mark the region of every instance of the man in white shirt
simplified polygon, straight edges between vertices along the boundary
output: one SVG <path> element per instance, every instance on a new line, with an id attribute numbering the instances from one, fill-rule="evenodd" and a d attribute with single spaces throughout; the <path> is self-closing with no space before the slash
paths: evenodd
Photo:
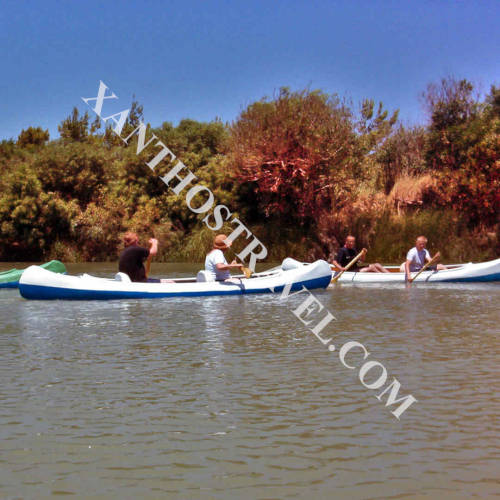
<path id="1" fill-rule="evenodd" d="M 228 265 L 223 253 L 226 250 L 232 245 L 232 241 L 227 239 L 227 235 L 220 234 L 215 237 L 212 250 L 207 254 L 205 262 L 205 271 L 209 273 L 215 281 L 227 281 L 231 279 L 230 269 L 235 268 L 241 269 L 244 265 L 242 263 L 238 263 L 234 260 Z"/>
<path id="2" fill-rule="evenodd" d="M 407 259 L 405 263 L 405 271 L 407 279 L 411 277 L 411 272 L 418 272 L 425 264 L 427 262 L 431 260 L 431 257 L 429 253 L 425 248 L 428 239 L 424 236 L 419 236 L 416 240 L 415 247 L 409 250 L 407 255 Z M 437 264 L 435 269 L 440 270 L 447 269 L 441 264 Z M 428 268 L 433 270 L 433 267 Z"/>

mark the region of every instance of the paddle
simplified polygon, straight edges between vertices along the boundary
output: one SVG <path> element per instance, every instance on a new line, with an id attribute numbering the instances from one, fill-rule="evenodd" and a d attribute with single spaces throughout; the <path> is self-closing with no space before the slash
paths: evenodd
<path id="1" fill-rule="evenodd" d="M 408 283 L 412 283 L 420 274 L 430 266 L 434 264 L 438 261 L 440 257 L 440 253 L 438 251 L 433 258 L 425 264 L 422 268 L 413 278 L 409 277 L 408 278 Z"/>
<path id="2" fill-rule="evenodd" d="M 241 267 L 242 271 L 247 279 L 251 277 L 253 273 L 253 271 L 249 268 L 245 267 Z M 229 249 L 230 249 L 236 261 L 236 257 L 237 257 L 234 251 L 228 247 L 226 248 Z"/>
<path id="3" fill-rule="evenodd" d="M 363 248 L 361 252 L 355 257 L 349 263 L 345 268 L 334 277 L 332 278 L 331 283 L 336 283 L 340 277 L 344 272 L 348 270 L 362 257 L 367 253 L 367 249 Z"/>

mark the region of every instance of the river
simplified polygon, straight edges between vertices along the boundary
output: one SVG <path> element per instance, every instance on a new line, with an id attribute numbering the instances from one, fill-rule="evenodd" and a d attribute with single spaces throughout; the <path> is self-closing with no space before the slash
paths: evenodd
<path id="1" fill-rule="evenodd" d="M 266 295 L 97 302 L 25 301 L 16 290 L 0 290 L 0 498 L 46 498 L 62 494 L 104 498 L 160 498 L 221 499 L 324 498 L 355 499 L 491 497 L 499 493 L 499 401 L 498 378 L 500 306 L 500 284 L 418 284 L 411 287 L 339 285 L 314 294 L 337 317 L 321 334 L 333 338 L 339 347 L 352 339 L 366 345 L 372 359 L 383 363 L 391 377 L 398 377 L 403 395 L 411 394 L 418 400 L 398 418 L 360 382 L 357 370 L 349 370 L 339 362 L 338 350 L 330 353 L 290 311 L 303 300 L 297 296 L 281 301 L 278 295 Z M 199 266 L 153 264 L 153 273 L 174 276 L 192 275 Z M 102 276 L 115 272 L 114 264 L 68 265 L 69 273 L 87 272 Z M 4 263 L 0 270 L 14 266 Z"/>

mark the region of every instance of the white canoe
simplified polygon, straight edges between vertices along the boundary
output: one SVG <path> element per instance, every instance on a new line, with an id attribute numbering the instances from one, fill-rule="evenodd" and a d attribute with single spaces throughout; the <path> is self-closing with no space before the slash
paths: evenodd
<path id="1" fill-rule="evenodd" d="M 27 299 L 107 300 L 112 299 L 161 298 L 166 297 L 195 296 L 234 295 L 257 293 L 277 293 L 282 291 L 285 285 L 292 283 L 291 291 L 300 290 L 304 286 L 309 289 L 326 288 L 331 280 L 331 267 L 326 261 L 319 260 L 309 265 L 289 268 L 285 265 L 267 272 L 259 273 L 248 279 L 242 278 L 235 282 L 199 281 L 195 278 L 177 280 L 173 283 L 144 283 L 130 282 L 127 276 L 120 273 L 113 279 L 95 277 L 88 275 L 76 276 L 57 274 L 46 270 L 38 266 L 31 266 L 24 271 L 19 282 L 19 289 L 22 296 Z"/>
<path id="2" fill-rule="evenodd" d="M 424 271 L 417 277 L 414 283 L 459 282 L 485 282 L 500 281 L 500 259 L 495 260 L 482 263 L 471 263 L 449 266 L 446 270 L 434 271 Z M 396 268 L 394 272 L 387 273 L 355 272 L 346 271 L 339 278 L 338 283 L 405 283 L 405 273 Z M 338 273 L 333 272 L 332 277 Z M 414 276 L 418 273 L 411 273 Z"/>

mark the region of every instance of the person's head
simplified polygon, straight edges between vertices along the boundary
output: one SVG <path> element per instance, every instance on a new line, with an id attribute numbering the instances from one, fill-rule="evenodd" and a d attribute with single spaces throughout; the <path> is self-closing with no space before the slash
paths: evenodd
<path id="1" fill-rule="evenodd" d="M 422 250 L 424 249 L 427 243 L 427 238 L 424 236 L 419 236 L 416 240 L 415 247 L 416 245 L 417 250 L 421 251 Z"/>
<path id="2" fill-rule="evenodd" d="M 133 245 L 137 245 L 139 241 L 139 239 L 136 233 L 132 232 L 127 232 L 123 237 L 123 242 L 125 247 L 128 247 Z"/>
<path id="3" fill-rule="evenodd" d="M 213 246 L 214 249 L 218 249 L 224 251 L 232 245 L 232 241 L 228 239 L 226 235 L 224 234 L 220 234 L 215 237 L 214 241 Z"/>
<path id="4" fill-rule="evenodd" d="M 351 235 L 348 235 L 345 241 L 345 247 L 349 249 L 353 249 L 355 246 L 355 237 Z"/>

